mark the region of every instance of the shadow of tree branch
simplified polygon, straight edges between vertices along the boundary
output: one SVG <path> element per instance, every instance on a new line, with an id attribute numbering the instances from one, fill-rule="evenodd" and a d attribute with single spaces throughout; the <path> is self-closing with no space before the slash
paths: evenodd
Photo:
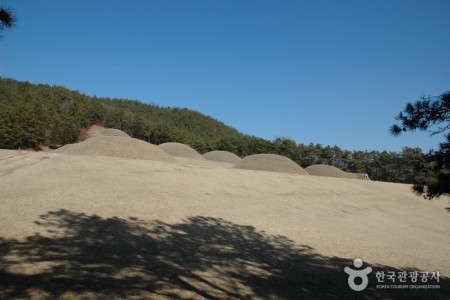
<path id="1" fill-rule="evenodd" d="M 85 297 L 106 298 L 142 297 L 169 299 L 228 299 L 232 298 L 247 299 L 261 298 L 268 299 L 335 298 L 392 298 L 439 297 L 448 292 L 449 279 L 440 277 L 441 290 L 379 290 L 373 284 L 361 293 L 354 292 L 347 285 L 347 275 L 343 271 L 344 266 L 352 266 L 352 260 L 343 258 L 322 256 L 306 245 L 298 245 L 284 236 L 274 236 L 258 231 L 254 227 L 238 225 L 221 219 L 208 217 L 192 217 L 179 224 L 168 224 L 158 221 L 145 221 L 137 219 L 106 218 L 63 210 L 43 214 L 36 223 L 46 229 L 46 234 L 29 236 L 23 241 L 11 239 L 0 239 L 0 298 L 24 297 L 29 298 Z M 375 269 L 403 271 L 389 266 L 371 266 Z M 376 280 L 372 273 L 371 282 Z"/>

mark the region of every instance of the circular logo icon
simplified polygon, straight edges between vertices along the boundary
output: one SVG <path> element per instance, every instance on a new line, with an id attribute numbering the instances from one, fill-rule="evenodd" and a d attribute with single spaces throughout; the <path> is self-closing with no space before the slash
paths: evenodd
<path id="1" fill-rule="evenodd" d="M 368 283 L 368 276 L 366 276 L 372 272 L 372 268 L 370 266 L 363 269 L 357 270 L 363 266 L 363 261 L 358 258 L 354 260 L 353 264 L 355 268 L 358 268 L 356 270 L 347 266 L 344 270 L 349 276 L 348 280 L 348 284 L 351 289 L 355 291 L 361 291 L 363 290 L 367 287 Z M 357 284 L 355 282 L 356 277 L 357 278 L 361 278 L 361 283 Z"/>

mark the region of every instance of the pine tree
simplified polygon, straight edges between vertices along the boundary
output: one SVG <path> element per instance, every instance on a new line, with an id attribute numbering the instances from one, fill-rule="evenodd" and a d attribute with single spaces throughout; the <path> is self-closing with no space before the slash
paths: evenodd
<path id="1" fill-rule="evenodd" d="M 0 8 L 0 32 L 6 29 L 10 28 L 14 26 L 16 22 L 16 18 L 12 10 L 7 8 Z M 0 36 L 1 38 L 1 34 Z"/>
<path id="2" fill-rule="evenodd" d="M 425 97 L 413 103 L 408 103 L 403 111 L 398 114 L 396 120 L 400 121 L 400 125 L 396 124 L 391 127 L 391 132 L 395 137 L 403 132 L 419 130 L 424 131 L 429 130 L 431 135 L 441 134 L 445 134 L 445 140 L 437 151 L 432 151 L 427 155 L 429 163 L 422 165 L 421 171 L 425 175 L 421 177 L 421 181 L 414 186 L 416 192 L 421 193 L 425 192 L 425 196 L 430 199 L 437 196 L 450 193 L 450 91 L 436 97 Z"/>

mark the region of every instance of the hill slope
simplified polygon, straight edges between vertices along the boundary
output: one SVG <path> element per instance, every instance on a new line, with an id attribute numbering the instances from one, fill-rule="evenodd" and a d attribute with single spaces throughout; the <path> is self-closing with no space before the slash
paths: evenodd
<path id="1" fill-rule="evenodd" d="M 119 129 L 134 137 L 156 144 L 173 141 L 181 141 L 202 148 L 208 147 L 208 144 L 217 144 L 223 136 L 240 138 L 245 137 L 233 128 L 219 121 L 192 110 L 176 108 L 166 108 L 129 100 L 89 97 L 76 91 L 72 91 L 62 87 L 43 85 L 37 85 L 10 79 L 0 79 L 0 119 L 3 125 L 0 129 L 0 148 L 37 147 L 43 143 L 65 144 L 75 142 L 82 129 L 94 124 L 101 124 L 106 127 Z"/>

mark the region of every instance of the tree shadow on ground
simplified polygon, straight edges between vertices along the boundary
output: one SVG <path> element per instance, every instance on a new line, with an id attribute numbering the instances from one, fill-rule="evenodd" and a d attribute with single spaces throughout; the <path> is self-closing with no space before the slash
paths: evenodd
<path id="1" fill-rule="evenodd" d="M 439 298 L 449 294 L 449 279 L 440 277 L 440 290 L 388 290 L 376 289 L 374 270 L 406 271 L 387 266 L 372 265 L 373 271 L 369 277 L 370 285 L 362 292 L 352 292 L 347 283 L 348 275 L 343 272 L 344 267 L 353 265 L 351 259 L 322 256 L 306 245 L 297 245 L 285 237 L 269 235 L 250 226 L 242 226 L 220 219 L 208 217 L 192 217 L 179 224 L 168 224 L 158 221 L 144 221 L 131 217 L 127 220 L 118 218 L 106 218 L 63 210 L 58 210 L 41 216 L 36 223 L 45 228 L 46 234 L 29 236 L 24 241 L 0 239 L 0 298 L 105 298 L 218 299 L 280 299 L 357 298 L 361 299 L 384 298 Z"/>

